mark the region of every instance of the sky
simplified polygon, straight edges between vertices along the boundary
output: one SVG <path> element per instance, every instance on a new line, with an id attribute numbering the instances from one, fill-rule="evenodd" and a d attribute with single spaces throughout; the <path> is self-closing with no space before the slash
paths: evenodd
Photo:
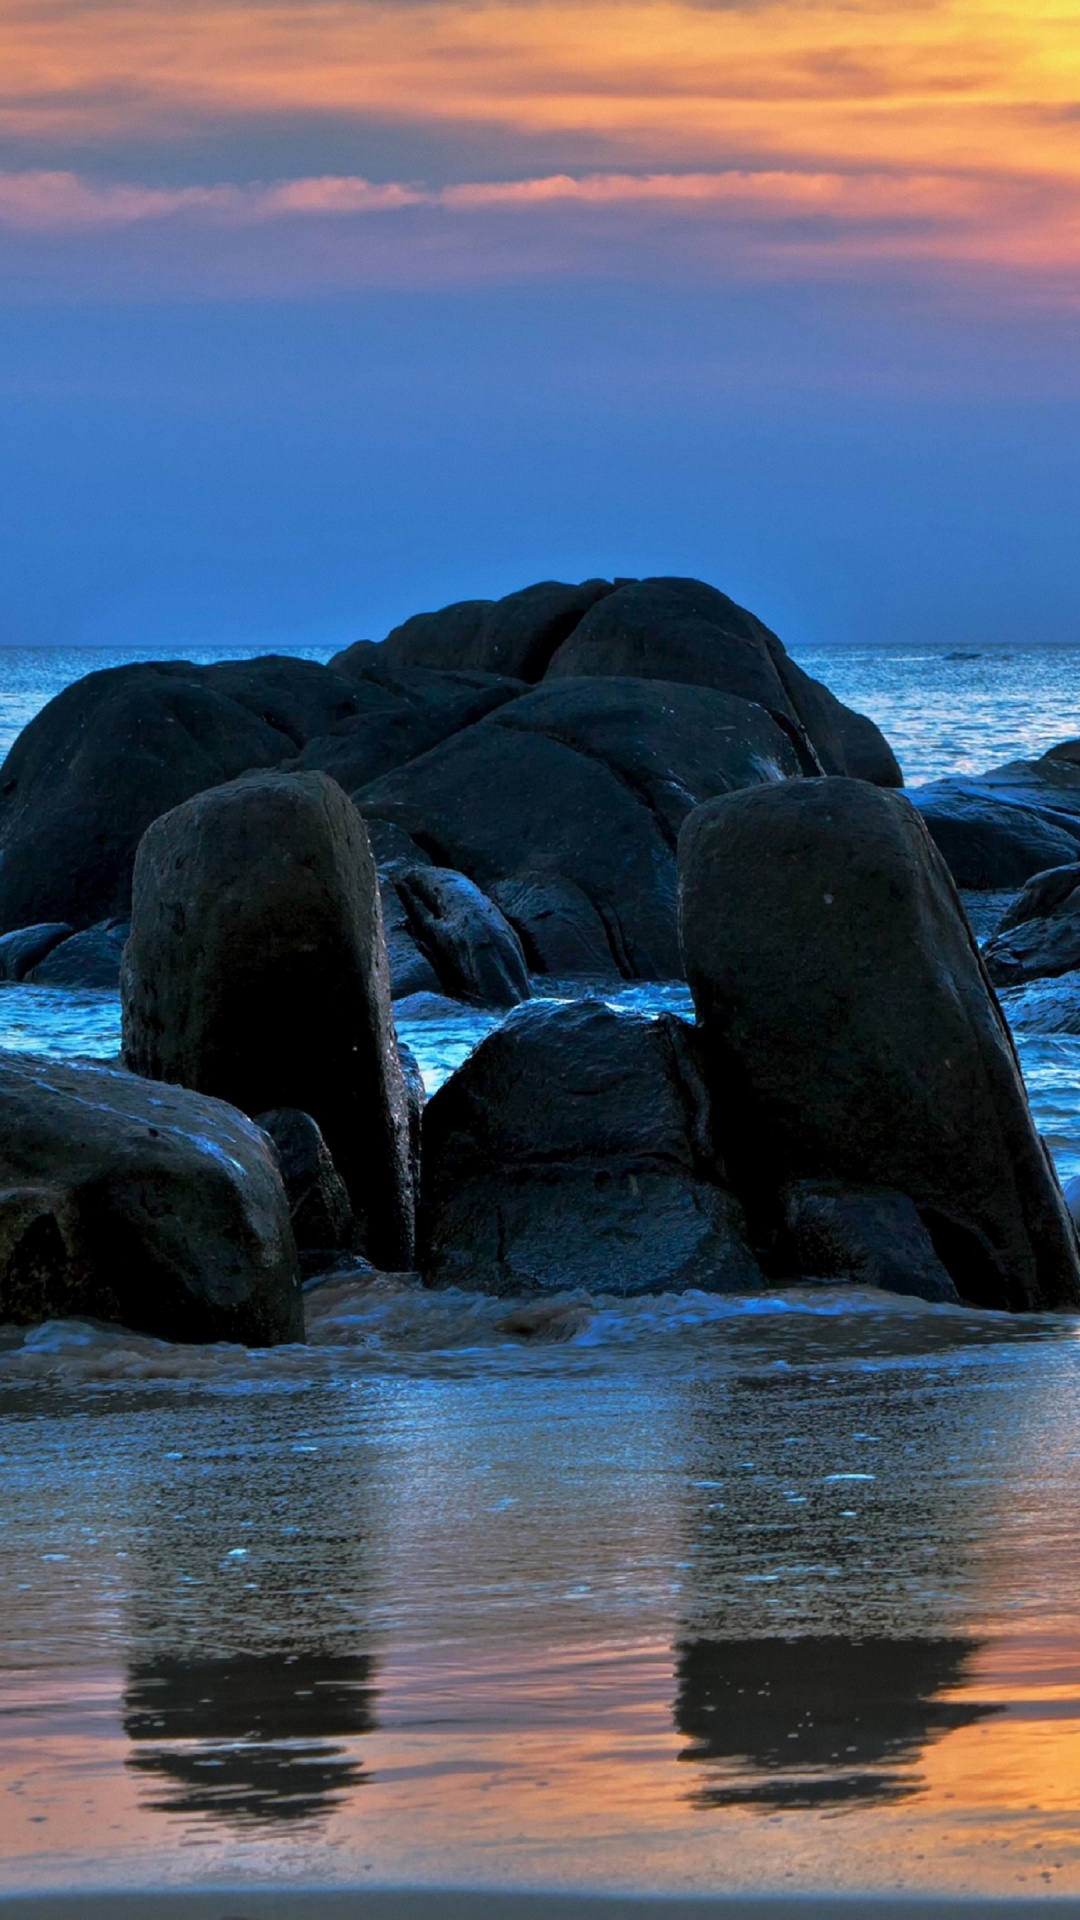
<path id="1" fill-rule="evenodd" d="M 0 0 L 0 645 L 336 645 L 383 634 L 409 612 L 550 577 L 693 572 L 753 607 L 793 645 L 1080 641 L 1080 0 L 711 0 L 16 0 Z"/>

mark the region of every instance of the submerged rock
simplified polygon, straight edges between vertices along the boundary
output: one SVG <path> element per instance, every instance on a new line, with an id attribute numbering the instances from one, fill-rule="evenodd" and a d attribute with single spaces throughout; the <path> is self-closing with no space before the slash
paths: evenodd
<path id="1" fill-rule="evenodd" d="M 1010 1036 L 988 984 L 947 872 L 909 801 L 858 782 L 838 780 L 785 783 L 712 801 L 688 820 L 680 842 L 683 940 L 720 1148 L 727 1156 L 729 1177 L 746 1206 L 755 1243 L 776 1251 L 783 1239 L 784 1190 L 800 1181 L 835 1183 L 838 1190 L 886 1189 L 908 1196 L 962 1299 L 981 1306 L 1032 1310 L 1080 1303 L 1077 1243 L 1047 1154 L 1033 1125 Z"/>
<path id="2" fill-rule="evenodd" d="M 0 1320 L 27 1324 L 56 1316 L 106 1319 L 163 1339 L 268 1345 L 304 1338 L 300 1278 L 287 1203 L 272 1150 L 258 1128 L 221 1101 L 105 1067 L 59 1062 L 22 1054 L 1 1054 L 0 1059 Z"/>
<path id="3" fill-rule="evenodd" d="M 517 1010 L 431 1098 L 424 1118 L 420 1261 L 426 1283 L 510 1295 L 579 1289 L 621 1295 L 695 1288 L 723 1292 L 754 1291 L 763 1280 L 744 1240 L 741 1209 L 722 1183 L 709 1138 L 693 1029 L 668 1014 L 657 1020 L 619 1012 L 589 998 L 568 1007 L 534 1002 Z"/>
<path id="4" fill-rule="evenodd" d="M 369 1258 L 388 1271 L 411 1266 L 412 1210 L 406 1089 L 396 1048 L 375 868 L 360 818 L 338 785 L 320 773 L 272 772 L 252 775 L 199 795 L 155 822 L 140 844 L 134 879 L 132 927 L 122 979 L 124 1055 L 133 1070 L 219 1095 L 252 1115 L 285 1105 L 314 1118 L 348 1191 Z"/>

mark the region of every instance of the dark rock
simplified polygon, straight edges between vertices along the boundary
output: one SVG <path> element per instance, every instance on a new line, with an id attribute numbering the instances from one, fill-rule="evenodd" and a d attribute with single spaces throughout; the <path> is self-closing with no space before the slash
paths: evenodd
<path id="1" fill-rule="evenodd" d="M 1080 1232 L 1080 1176 L 1075 1176 L 1066 1183 L 1063 1191 L 1066 1204 L 1075 1228 Z"/>
<path id="2" fill-rule="evenodd" d="M 32 985 L 59 988 L 89 988 L 116 991 L 119 985 L 122 956 L 130 926 L 128 920 L 107 920 L 99 925 L 75 934 L 59 943 L 25 976 Z"/>
<path id="3" fill-rule="evenodd" d="M 421 1180 L 422 1128 L 424 1110 L 426 1103 L 426 1092 L 419 1062 L 410 1048 L 399 1040 L 398 1049 L 405 1085 L 408 1111 L 410 1163 L 413 1192 L 419 1196 Z"/>
<path id="4" fill-rule="evenodd" d="M 785 782 L 712 801 L 690 816 L 680 841 L 683 940 L 720 1142 L 758 1244 L 767 1247 L 782 1216 L 781 1190 L 798 1181 L 835 1182 L 842 1188 L 888 1188 L 909 1195 L 960 1295 L 972 1304 L 1017 1309 L 1080 1303 L 1078 1249 L 1047 1154 L 1032 1122 L 1011 1040 L 945 868 L 908 800 L 857 781 Z"/>
<path id="5" fill-rule="evenodd" d="M 647 806 L 672 847 L 688 811 L 715 794 L 801 775 L 799 760 L 789 737 L 762 707 L 709 688 L 662 681 L 612 678 L 549 681 L 501 710 L 491 724 L 540 733 L 602 763 Z"/>
<path id="6" fill-rule="evenodd" d="M 62 941 L 66 940 L 75 930 L 67 922 L 46 922 L 14 930 L 0 938 L 0 981 L 18 982 Z"/>
<path id="7" fill-rule="evenodd" d="M 563 875 L 521 874 L 491 884 L 490 895 L 518 934 L 530 971 L 558 978 L 584 977 L 599 980 L 621 980 L 602 919 L 583 889 Z"/>
<path id="8" fill-rule="evenodd" d="M 1035 981 L 1019 987 L 999 989 L 999 1000 L 1011 1030 L 1031 1034 L 1080 1034 L 1080 970 L 1052 978 Z"/>
<path id="9" fill-rule="evenodd" d="M 322 773 L 275 772 L 253 775 L 197 796 L 154 823 L 140 844 L 134 880 L 132 929 L 125 955 L 122 985 L 125 1058 L 133 1070 L 219 1094 L 251 1114 L 286 1105 L 310 1114 L 319 1125 L 361 1226 L 364 1252 L 386 1270 L 412 1265 L 407 1101 L 394 1035 L 375 869 L 360 818 L 339 787 Z"/>
<path id="10" fill-rule="evenodd" d="M 297 758 L 296 766 L 327 771 L 350 793 L 421 754 L 526 691 L 522 681 L 480 672 L 438 672 L 419 667 L 393 668 L 385 658 L 379 657 L 355 668 L 354 714 L 340 720 L 330 732 L 311 740 Z M 384 650 L 372 649 L 378 657 Z"/>
<path id="11" fill-rule="evenodd" d="M 291 1108 L 277 1108 L 256 1116 L 256 1123 L 270 1137 L 276 1150 L 290 1210 L 296 1243 L 302 1254 L 310 1251 L 327 1252 L 352 1248 L 357 1234 L 356 1222 L 345 1185 L 335 1167 L 318 1125 L 309 1114 Z"/>
<path id="12" fill-rule="evenodd" d="M 648 809 L 604 764 L 542 734 L 505 727 L 488 718 L 353 796 L 362 813 L 397 824 L 419 842 L 438 864 L 465 874 L 487 893 L 501 880 L 536 872 L 567 879 L 588 898 L 599 917 L 620 972 L 627 977 L 676 977 L 681 968 L 676 929 L 676 871 L 672 851 Z"/>
<path id="13" fill-rule="evenodd" d="M 1003 911 L 994 932 L 1000 935 L 1027 921 L 1049 917 L 1060 911 L 1080 887 L 1080 863 L 1071 863 L 1038 873 L 1011 899 Z"/>
<path id="14" fill-rule="evenodd" d="M 587 613 L 550 662 L 547 677 L 610 676 L 656 679 L 712 688 L 763 707 L 790 738 L 804 773 L 855 773 L 891 785 L 903 784 L 900 770 L 882 735 L 866 717 L 852 714 L 825 689 L 795 666 L 778 638 L 754 616 L 714 588 L 694 579 L 658 577 L 630 583 L 600 601 Z"/>
<path id="15" fill-rule="evenodd" d="M 273 1153 L 258 1128 L 220 1101 L 104 1067 L 5 1053 L 0 1062 L 0 1320 L 30 1323 L 54 1317 L 83 1316 L 113 1321 L 163 1339 L 268 1345 L 304 1338 L 300 1278 L 286 1199 Z"/>
<path id="16" fill-rule="evenodd" d="M 527 966 L 518 936 L 498 907 L 472 882 L 459 873 L 432 865 L 399 872 L 395 883 L 418 947 L 430 962 L 444 991 L 474 1004 L 510 1008 L 530 996 Z"/>
<path id="17" fill-rule="evenodd" d="M 440 993 L 440 982 L 430 962 L 420 949 L 412 932 L 409 917 L 394 883 L 393 870 L 387 869 L 380 872 L 379 881 L 383 927 L 389 973 L 391 996 L 394 1001 L 418 993 Z"/>
<path id="18" fill-rule="evenodd" d="M 542 582 L 495 601 L 460 602 L 436 612 L 415 615 L 389 634 L 384 645 L 386 659 L 396 666 L 477 669 L 536 682 L 543 674 L 553 654 L 594 604 L 613 591 L 610 582 L 595 580 L 576 585 L 550 581 Z"/>
<path id="19" fill-rule="evenodd" d="M 430 864 L 430 858 L 409 835 L 391 822 L 370 818 L 366 823 L 372 854 L 380 874 L 391 873 L 398 869 Z"/>
<path id="20" fill-rule="evenodd" d="M 407 1021 L 435 1021 L 452 1020 L 456 1023 L 460 1020 L 465 1010 L 460 1002 L 439 993 L 427 991 L 418 991 L 396 1001 L 393 1010 L 397 1024 Z M 399 1052 L 403 1049 L 399 1041 Z"/>
<path id="21" fill-rule="evenodd" d="M 1080 891 L 1046 918 L 1030 919 L 995 937 L 986 945 L 983 958 L 990 978 L 998 987 L 1019 986 L 1035 980 L 1064 974 L 1080 968 Z"/>
<path id="22" fill-rule="evenodd" d="M 960 1297 L 953 1281 L 936 1252 L 929 1233 L 909 1195 L 889 1190 L 845 1190 L 835 1185 L 803 1181 L 790 1187 L 783 1196 L 784 1223 L 791 1240 L 795 1268 L 799 1275 L 868 1286 L 938 1302 L 959 1303 Z"/>
<path id="23" fill-rule="evenodd" d="M 316 663 L 270 658 L 202 667 L 183 662 L 150 662 L 94 673 L 68 687 L 29 723 L 12 747 L 0 773 L 0 931 L 60 918 L 80 929 L 129 912 L 131 870 L 139 838 L 151 821 L 192 794 L 231 779 L 246 769 L 269 767 L 295 754 L 308 724 L 325 733 L 356 702 L 352 687 Z"/>
<path id="24" fill-rule="evenodd" d="M 430 1286 L 460 1286 L 500 1295 L 578 1289 L 621 1295 L 696 1287 L 712 1291 L 754 1291 L 762 1277 L 743 1240 L 740 1209 L 720 1181 L 708 1133 L 704 1090 L 696 1067 L 694 1030 L 669 1015 L 655 1021 L 614 1011 L 596 999 L 565 1006 L 534 1002 L 513 1012 L 432 1098 L 424 1116 L 420 1268 Z"/>
<path id="25" fill-rule="evenodd" d="M 1020 798 L 974 781 L 947 779 L 912 790 L 911 797 L 947 863 L 958 887 L 974 890 L 1019 889 L 1030 877 L 1048 868 L 1075 861 L 1080 850 L 1080 821 L 1027 803 Z"/>

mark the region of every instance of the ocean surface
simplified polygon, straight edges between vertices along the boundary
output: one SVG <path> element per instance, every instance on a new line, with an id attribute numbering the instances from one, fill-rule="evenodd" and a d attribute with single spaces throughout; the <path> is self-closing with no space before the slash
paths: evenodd
<path id="1" fill-rule="evenodd" d="M 1012 1318 L 847 1290 L 794 1289 L 745 1302 L 698 1296 L 576 1300 L 528 1339 L 506 1327 L 507 1303 L 353 1279 L 310 1294 L 309 1345 L 267 1352 L 177 1347 L 77 1321 L 0 1331 L 0 1582 L 6 1621 L 0 1656 L 0 1889 L 231 1884 L 438 1884 L 697 1891 L 784 1888 L 1080 1893 L 1080 1322 L 1068 1316 Z M 815 651 L 799 661 L 885 726 L 911 782 L 993 765 L 1080 732 L 1080 649 Z M 0 988 L 0 1046 L 109 1059 L 119 1044 L 115 995 Z M 1080 1170 L 1080 1037 L 1016 1036 L 1036 1117 L 1065 1178 Z M 131 655 L 0 651 L 0 746 L 70 678 Z M 494 1021 L 467 1011 L 402 1026 L 432 1090 Z M 683 989 L 633 987 L 621 1003 L 688 1008 Z M 984 931 L 999 903 L 971 901 Z"/>

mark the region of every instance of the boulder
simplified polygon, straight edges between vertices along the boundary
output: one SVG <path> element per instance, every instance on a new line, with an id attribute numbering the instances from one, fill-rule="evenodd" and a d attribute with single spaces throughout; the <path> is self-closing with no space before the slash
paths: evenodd
<path id="1" fill-rule="evenodd" d="M 353 796 L 364 817 L 392 822 L 419 841 L 439 865 L 465 874 L 488 894 L 496 883 L 523 873 L 538 872 L 568 880 L 587 897 L 603 925 L 609 949 L 624 977 L 673 978 L 681 971 L 676 925 L 676 866 L 671 848 L 648 808 L 602 762 L 539 733 L 502 727 L 489 717 Z"/>
<path id="2" fill-rule="evenodd" d="M 974 781 L 946 779 L 912 790 L 911 796 L 959 887 L 978 891 L 1019 888 L 1034 875 L 1052 867 L 1075 861 L 1080 850 L 1080 819 L 1075 820 Z"/>
<path id="3" fill-rule="evenodd" d="M 578 977 L 611 981 L 621 980 L 602 919 L 583 889 L 561 874 L 550 875 L 533 871 L 493 883 L 489 894 L 517 933 L 530 971 L 560 979 Z"/>
<path id="4" fill-rule="evenodd" d="M 999 989 L 999 1001 L 1011 1030 L 1028 1034 L 1080 1034 L 1080 970 L 1036 981 L 1017 987 Z"/>
<path id="5" fill-rule="evenodd" d="M 17 929 L 0 937 L 0 981 L 19 982 L 62 941 L 66 941 L 75 931 L 67 922 L 47 922 Z"/>
<path id="6" fill-rule="evenodd" d="M 835 1183 L 840 1191 L 885 1189 L 909 1196 L 961 1298 L 973 1304 L 1017 1310 L 1075 1306 L 1080 1300 L 1077 1245 L 1047 1153 L 1033 1126 L 1010 1035 L 989 986 L 947 870 L 910 801 L 856 780 L 789 782 L 723 797 L 695 811 L 680 839 L 682 933 L 719 1143 L 758 1245 L 775 1257 L 783 1235 L 784 1191 L 799 1181 Z"/>
<path id="7" fill-rule="evenodd" d="M 311 739 L 295 760 L 298 768 L 327 770 L 350 793 L 395 767 L 400 766 L 526 691 L 522 681 L 482 672 L 439 672 L 420 667 L 392 668 L 384 657 L 384 649 L 368 646 L 372 656 L 360 661 L 342 655 L 342 673 L 353 679 L 355 712 L 337 721 L 329 732 Z"/>
<path id="8" fill-rule="evenodd" d="M 553 654 L 592 606 L 614 590 L 610 582 L 595 579 L 576 586 L 547 580 L 494 601 L 484 600 L 456 603 L 437 612 L 415 615 L 392 631 L 383 644 L 387 660 L 395 666 L 477 669 L 535 682 L 542 676 Z"/>
<path id="9" fill-rule="evenodd" d="M 1028 921 L 1051 917 L 1061 910 L 1080 887 L 1080 863 L 1072 862 L 1036 874 L 1006 904 L 993 930 L 994 938 Z"/>
<path id="10" fill-rule="evenodd" d="M 163 1339 L 271 1345 L 304 1338 L 300 1278 L 288 1207 L 274 1156 L 260 1129 L 221 1101 L 105 1067 L 3 1053 L 0 1066 L 0 1320 L 26 1323 L 71 1316 L 109 1320 Z"/>
<path id="11" fill-rule="evenodd" d="M 792 1266 L 801 1277 L 867 1286 L 941 1303 L 961 1303 L 956 1286 L 935 1250 L 931 1236 L 909 1195 L 892 1190 L 845 1190 L 835 1183 L 800 1181 L 787 1188 L 782 1198 L 784 1225 L 790 1239 Z"/>
<path id="12" fill-rule="evenodd" d="M 352 1248 L 357 1236 L 356 1222 L 345 1186 L 336 1169 L 320 1130 L 311 1116 L 296 1109 L 278 1108 L 256 1116 L 256 1123 L 269 1136 L 275 1149 L 288 1200 L 295 1240 L 301 1254 L 319 1254 Z"/>
<path id="13" fill-rule="evenodd" d="M 285 1105 L 313 1116 L 347 1188 L 369 1259 L 388 1271 L 411 1266 L 412 1217 L 406 1092 L 395 1042 L 376 873 L 361 820 L 339 787 L 324 774 L 280 771 L 248 776 L 197 796 L 156 821 L 140 843 L 134 879 L 132 925 L 122 977 L 124 1057 L 134 1071 L 219 1095 L 252 1115 Z"/>
<path id="14" fill-rule="evenodd" d="M 33 985 L 60 988 L 90 988 L 116 991 L 119 986 L 122 957 L 130 923 L 126 920 L 108 920 L 57 943 L 25 977 Z"/>
<path id="15" fill-rule="evenodd" d="M 1066 974 L 1080 967 L 1080 895 L 1080 890 L 1045 917 L 1028 919 L 993 937 L 986 945 L 983 956 L 990 979 L 999 987 L 1019 986 L 1038 979 Z"/>
<path id="16" fill-rule="evenodd" d="M 694 1029 L 669 1015 L 654 1021 L 586 998 L 570 1006 L 536 1002 L 517 1009 L 433 1096 L 425 1109 L 420 1240 L 422 1273 L 427 1283 L 507 1295 L 578 1290 L 620 1295 L 696 1288 L 712 1291 L 753 1291 L 762 1279 L 743 1237 L 742 1213 L 723 1183 L 708 1134 L 704 1089 L 696 1066 Z"/>
<path id="17" fill-rule="evenodd" d="M 399 872 L 395 884 L 417 946 L 431 965 L 444 993 L 480 1005 L 511 1008 L 530 996 L 530 986 L 526 962 L 518 936 L 498 907 L 472 882 L 459 873 L 430 865 Z"/>
<path id="18" fill-rule="evenodd" d="M 714 689 L 762 706 L 789 736 L 804 773 L 852 773 L 892 787 L 902 785 L 901 771 L 885 740 L 870 720 L 852 713 L 792 662 L 779 639 L 755 617 L 716 589 L 697 580 L 675 577 L 657 577 L 625 584 L 592 607 L 552 659 L 546 678 L 609 675 L 681 682 Z"/>
<path id="19" fill-rule="evenodd" d="M 153 819 L 195 793 L 229 780 L 246 769 L 268 767 L 294 755 L 304 739 L 303 725 L 314 722 L 323 733 L 356 702 L 353 688 L 316 663 L 272 658 L 199 667 L 182 661 L 145 663 L 94 672 L 65 689 L 28 724 L 12 747 L 0 771 L 0 932 L 37 922 L 67 920 L 78 930 L 128 913 L 132 865 L 139 838 Z"/>
<path id="20" fill-rule="evenodd" d="M 421 950 L 413 934 L 408 913 L 394 883 L 394 875 L 390 869 L 379 872 L 380 895 L 391 995 L 393 1001 L 419 993 L 437 994 L 443 990 L 430 961 Z"/>

